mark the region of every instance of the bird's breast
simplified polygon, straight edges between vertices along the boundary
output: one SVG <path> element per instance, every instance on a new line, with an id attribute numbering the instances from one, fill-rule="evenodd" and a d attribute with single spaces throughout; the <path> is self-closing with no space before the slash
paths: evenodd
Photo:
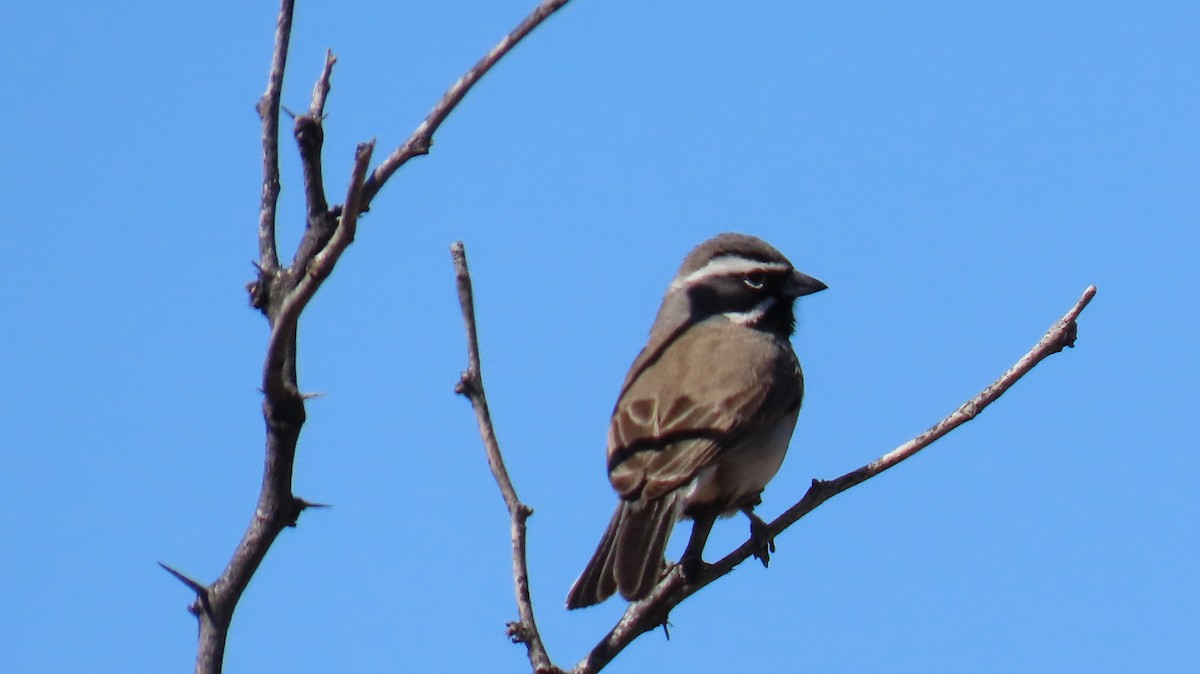
<path id="1" fill-rule="evenodd" d="M 727 516 L 745 505 L 752 505 L 757 502 L 762 491 L 780 469 L 788 448 L 796 423 L 798 414 L 796 410 L 723 452 L 715 463 L 699 473 L 685 496 L 685 512 L 690 506 L 719 505 Z"/>

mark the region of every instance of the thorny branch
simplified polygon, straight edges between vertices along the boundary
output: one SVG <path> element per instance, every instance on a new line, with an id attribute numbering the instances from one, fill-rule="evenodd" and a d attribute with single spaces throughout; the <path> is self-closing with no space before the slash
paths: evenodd
<path id="1" fill-rule="evenodd" d="M 993 383 L 925 432 L 868 464 L 832 480 L 815 480 L 800 500 L 767 526 L 771 537 L 775 537 L 829 499 L 893 467 L 975 417 L 1045 358 L 1067 347 L 1073 347 L 1077 333 L 1077 317 L 1096 294 L 1096 286 L 1089 286 L 1075 305 L 1051 327 L 1032 349 Z M 487 406 L 479 369 L 479 354 L 470 279 L 463 246 L 459 241 L 452 249 L 468 347 L 468 368 L 455 390 L 469 398 L 473 405 L 490 464 L 512 516 L 514 574 L 522 640 L 529 646 L 529 658 L 535 673 L 564 671 L 549 662 L 537 630 L 528 593 L 529 582 L 525 554 L 525 518 L 531 510 L 519 501 L 504 466 Z M 752 538 L 720 560 L 704 568 L 697 578 L 686 578 L 679 566 L 673 566 L 647 598 L 630 605 L 615 626 L 570 672 L 574 674 L 593 674 L 600 671 L 636 638 L 665 624 L 672 609 L 704 587 L 727 574 L 755 553 L 759 546 Z"/>
<path id="2" fill-rule="evenodd" d="M 236 605 L 276 537 L 287 527 L 294 526 L 305 508 L 317 506 L 291 493 L 297 441 L 306 417 L 304 397 L 298 386 L 296 366 L 297 325 L 302 311 L 332 272 L 341 255 L 355 238 L 357 221 L 387 178 L 412 156 L 427 153 L 434 133 L 470 89 L 506 52 L 569 0 L 546 0 L 447 91 L 409 140 L 368 177 L 374 142 L 361 143 L 356 150 L 349 187 L 343 204 L 330 207 L 326 200 L 322 163 L 324 111 L 336 57 L 328 51 L 307 112 L 296 117 L 294 131 L 303 172 L 306 209 L 306 229 L 289 266 L 280 268 L 275 224 L 280 191 L 279 132 L 282 88 L 294 13 L 294 0 L 281 0 L 267 88 L 256 107 L 262 121 L 263 179 L 258 229 L 257 279 L 247 286 L 253 306 L 263 312 L 271 329 L 262 372 L 263 414 L 267 432 L 263 480 L 258 503 L 249 526 L 219 578 L 208 587 L 166 564 L 161 566 L 197 595 L 190 609 L 200 623 L 195 672 L 199 674 L 216 674 L 222 670 L 225 644 Z M 522 519 L 530 513 L 523 505 L 519 510 Z M 514 638 L 524 633 L 514 627 Z"/>

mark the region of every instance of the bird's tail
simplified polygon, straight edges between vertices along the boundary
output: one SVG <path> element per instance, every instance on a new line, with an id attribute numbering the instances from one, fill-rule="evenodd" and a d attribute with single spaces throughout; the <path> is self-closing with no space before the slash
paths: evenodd
<path id="1" fill-rule="evenodd" d="M 658 581 L 665 562 L 665 550 L 674 524 L 678 518 L 680 497 L 673 492 L 653 501 L 621 501 L 591 559 L 568 593 L 566 608 L 574 609 L 599 604 L 617 591 L 628 601 L 637 601 L 648 595 Z"/>

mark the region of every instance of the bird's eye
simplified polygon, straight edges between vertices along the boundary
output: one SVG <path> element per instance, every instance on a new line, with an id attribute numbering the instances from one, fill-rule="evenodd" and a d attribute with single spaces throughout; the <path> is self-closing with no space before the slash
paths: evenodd
<path id="1" fill-rule="evenodd" d="M 746 286 L 753 290 L 761 290 L 764 286 L 765 279 L 764 274 L 756 273 L 744 275 L 743 281 Z"/>

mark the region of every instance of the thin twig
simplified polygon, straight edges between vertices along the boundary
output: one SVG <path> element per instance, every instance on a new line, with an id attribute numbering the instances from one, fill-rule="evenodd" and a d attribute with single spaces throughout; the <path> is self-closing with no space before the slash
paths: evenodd
<path id="1" fill-rule="evenodd" d="M 365 187 L 362 208 L 368 210 L 373 199 L 392 174 L 414 157 L 428 153 L 433 141 L 433 135 L 474 85 L 507 53 L 547 18 L 566 5 L 571 0 L 544 0 L 539 6 L 448 89 L 432 110 L 407 140 L 388 156 L 371 174 Z"/>
<path id="2" fill-rule="evenodd" d="M 331 86 L 331 77 L 336 58 L 331 50 L 327 50 L 323 68 L 314 87 L 312 101 L 308 112 L 297 116 L 294 125 L 294 135 L 300 153 L 307 210 L 307 226 L 320 231 L 310 233 L 298 248 L 294 262 L 312 255 L 322 248 L 336 227 L 336 214 L 330 214 L 325 194 L 322 163 L 324 108 Z"/>
<path id="3" fill-rule="evenodd" d="M 460 306 L 467 338 L 468 367 L 461 375 L 454 391 L 468 398 L 476 415 L 477 422 L 491 471 L 498 485 L 510 516 L 513 574 L 519 620 L 508 624 L 508 635 L 515 642 L 525 644 L 533 671 L 539 674 L 562 673 L 551 663 L 537 627 L 530 596 L 526 552 L 526 521 L 533 511 L 519 499 L 506 469 L 493 426 L 482 380 L 472 286 L 463 243 L 458 241 L 451 246 Z"/>
<path id="4" fill-rule="evenodd" d="M 1051 327 L 1033 348 L 997 380 L 928 430 L 865 466 L 828 481 L 815 480 L 802 499 L 769 524 L 771 534 L 776 536 L 829 499 L 881 473 L 907 459 L 961 425 L 974 418 L 1044 359 L 1066 347 L 1074 346 L 1078 316 L 1096 294 L 1096 286 L 1089 286 L 1075 305 Z M 707 566 L 694 582 L 684 578 L 678 567 L 673 568 L 646 599 L 630 605 L 617 624 L 573 670 L 571 674 L 594 674 L 604 667 L 637 637 L 663 624 L 672 608 L 710 583 L 725 575 L 752 555 L 759 545 L 752 538 L 717 562 Z"/>
<path id="5" fill-rule="evenodd" d="M 357 144 L 351 177 L 339 224 L 328 244 L 315 256 L 309 267 L 309 277 L 318 282 L 329 276 L 341 255 L 356 237 L 357 225 L 365 180 L 375 145 L 375 140 Z M 297 289 L 304 285 L 306 278 Z"/>
<path id="6" fill-rule="evenodd" d="M 324 110 L 326 102 L 330 89 L 330 81 L 333 67 L 336 63 L 337 59 L 331 49 L 327 49 L 326 56 L 322 72 L 317 81 L 314 87 L 312 102 L 309 110 L 309 114 L 318 118 L 324 118 L 325 113 Z"/>
<path id="7" fill-rule="evenodd" d="M 808 491 L 821 494 L 825 500 L 889 469 L 912 456 L 961 425 L 973 419 L 985 408 L 996 400 L 1041 361 L 1065 348 L 1073 348 L 1077 332 L 1077 317 L 1096 295 L 1096 286 L 1089 286 L 1075 305 L 1055 323 L 1032 349 L 992 384 L 942 420 L 921 434 L 868 464 L 826 483 L 817 483 Z M 796 522 L 819 503 L 814 504 L 805 511 L 803 499 L 770 524 L 771 535 L 777 534 Z"/>
<path id="8" fill-rule="evenodd" d="M 279 109 L 294 9 L 294 0 L 282 0 L 277 22 L 274 47 L 267 88 L 255 107 L 262 121 L 263 175 L 259 224 L 259 270 L 273 273 L 279 266 L 276 244 L 276 211 L 280 188 L 279 155 Z"/>

